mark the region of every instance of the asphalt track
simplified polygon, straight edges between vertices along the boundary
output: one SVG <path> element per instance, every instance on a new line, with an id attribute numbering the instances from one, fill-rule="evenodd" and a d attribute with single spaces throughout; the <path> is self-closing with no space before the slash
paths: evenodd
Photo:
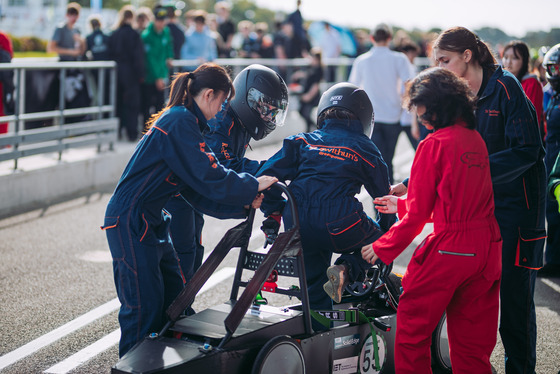
<path id="1" fill-rule="evenodd" d="M 55 204 L 0 220 L 0 288 L 0 373 L 107 373 L 118 358 L 117 343 L 119 335 L 117 316 L 118 303 L 113 283 L 111 260 L 104 234 L 99 228 L 113 186 Z M 539 279 L 536 285 L 536 297 L 538 328 L 538 359 L 537 374 L 557 374 L 560 368 L 560 279 Z M 212 280 L 197 298 L 194 305 L 195 310 L 200 310 L 228 299 L 237 253 L 235 249 L 214 275 Z M 207 218 L 203 238 L 207 254 L 227 230 L 238 221 Z M 395 162 L 396 180 L 408 175 L 413 154 L 405 138 L 399 140 Z M 249 158 L 260 159 L 268 157 L 280 147 L 281 142 L 270 142 L 262 146 L 254 147 L 246 153 Z M 498 373 L 504 373 L 503 352 L 499 339 L 492 357 L 492 363 Z M 414 248 L 413 244 L 396 262 L 396 269 L 404 270 Z M 262 247 L 263 235 L 256 229 L 250 246 L 254 248 Z M 365 205 L 371 208 L 370 199 L 364 196 Z"/>

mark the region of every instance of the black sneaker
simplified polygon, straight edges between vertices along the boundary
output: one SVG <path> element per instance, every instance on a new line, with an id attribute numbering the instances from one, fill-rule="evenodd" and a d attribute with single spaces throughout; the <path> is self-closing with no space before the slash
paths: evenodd
<path id="1" fill-rule="evenodd" d="M 337 303 L 340 303 L 342 298 L 342 294 L 345 288 L 349 283 L 348 271 L 346 265 L 333 265 L 328 268 L 326 272 L 328 277 L 329 281 L 324 284 L 323 288 L 328 295 Z"/>

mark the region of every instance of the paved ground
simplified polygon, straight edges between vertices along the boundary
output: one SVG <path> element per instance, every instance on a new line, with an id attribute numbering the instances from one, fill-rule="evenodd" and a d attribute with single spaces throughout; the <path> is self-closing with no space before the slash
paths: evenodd
<path id="1" fill-rule="evenodd" d="M 0 372 L 5 373 L 108 373 L 118 357 L 116 345 L 118 325 L 116 315 L 117 302 L 112 277 L 111 259 L 104 234 L 99 228 L 112 188 L 111 186 L 86 195 L 0 220 L 0 289 Z M 536 287 L 536 302 L 539 333 L 537 374 L 556 374 L 560 369 L 560 279 L 538 279 Z M 227 299 L 237 252 L 233 250 L 216 274 L 217 283 L 197 298 L 194 308 L 199 310 Z M 238 222 L 230 220 L 223 221 L 207 218 L 204 233 L 204 240 L 207 251 L 214 247 L 225 231 Z M 395 161 L 396 178 L 401 179 L 408 174 L 413 153 L 407 143 L 401 138 L 398 148 L 398 155 Z M 259 159 L 269 157 L 281 144 L 277 141 L 272 141 L 248 151 L 248 157 Z M 504 373 L 501 345 L 499 341 L 492 357 L 492 362 L 498 373 Z M 397 268 L 404 269 L 413 250 L 413 245 L 397 261 Z M 262 246 L 262 236 L 256 231 L 251 247 L 256 248 Z"/>

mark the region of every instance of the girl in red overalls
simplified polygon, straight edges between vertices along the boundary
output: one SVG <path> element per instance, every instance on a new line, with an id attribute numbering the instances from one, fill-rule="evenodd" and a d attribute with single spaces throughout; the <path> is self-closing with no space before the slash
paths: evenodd
<path id="1" fill-rule="evenodd" d="M 448 333 L 453 373 L 491 373 L 490 356 L 496 343 L 498 323 L 499 289 L 501 266 L 501 235 L 495 218 L 492 186 L 487 149 L 480 135 L 475 130 L 474 104 L 466 83 L 447 70 L 436 68 L 423 72 L 411 82 L 407 92 L 408 109 L 416 109 L 421 124 L 436 131 L 419 144 L 412 167 L 407 200 L 388 195 L 374 200 L 378 210 L 383 213 L 398 211 L 400 220 L 383 236 L 371 245 L 363 246 L 362 253 L 364 259 L 374 264 L 378 259 L 389 265 L 417 236 L 427 222 L 433 221 L 434 230 L 415 251 L 402 281 L 403 292 L 398 306 L 395 352 L 396 373 L 430 373 L 430 348 L 431 336 L 443 313 L 447 313 Z"/>

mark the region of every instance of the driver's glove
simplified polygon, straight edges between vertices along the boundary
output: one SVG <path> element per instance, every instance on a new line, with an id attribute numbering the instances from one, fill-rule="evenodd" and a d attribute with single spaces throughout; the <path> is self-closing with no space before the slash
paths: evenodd
<path id="1" fill-rule="evenodd" d="M 281 215 L 277 214 L 271 214 L 264 220 L 260 229 L 264 232 L 265 236 L 265 242 L 263 248 L 266 248 L 268 244 L 273 244 L 278 235 L 281 219 Z"/>

